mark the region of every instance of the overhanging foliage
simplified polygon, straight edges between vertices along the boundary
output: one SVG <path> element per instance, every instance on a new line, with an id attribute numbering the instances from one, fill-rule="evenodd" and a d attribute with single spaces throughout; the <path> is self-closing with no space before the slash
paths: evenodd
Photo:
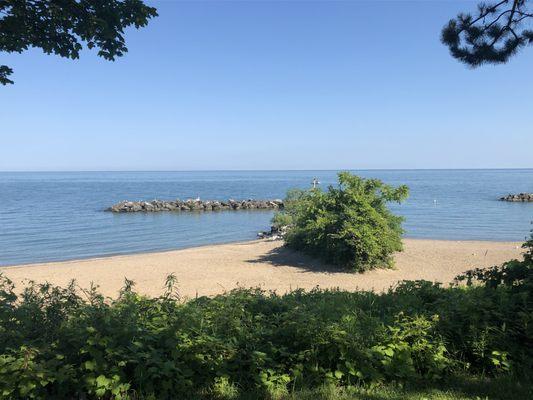
<path id="1" fill-rule="evenodd" d="M 462 13 L 449 21 L 442 31 L 441 39 L 444 44 L 448 46 L 453 57 L 470 66 L 475 67 L 487 63 L 504 63 L 520 49 L 533 43 L 533 31 L 530 24 L 533 17 L 530 0 L 505 0 L 489 4 L 479 3 L 477 14 Z"/>
<path id="2" fill-rule="evenodd" d="M 108 60 L 114 60 L 127 52 L 124 35 L 124 29 L 130 26 L 138 28 L 145 26 L 151 18 L 157 16 L 156 9 L 145 5 L 142 0 L 0 0 L 0 51 L 20 53 L 33 47 L 42 49 L 45 53 L 73 59 L 78 59 L 84 42 L 88 48 L 98 48 L 98 55 Z M 13 84 L 9 76 L 14 72 L 10 67 L 0 64 L 0 85 Z"/>

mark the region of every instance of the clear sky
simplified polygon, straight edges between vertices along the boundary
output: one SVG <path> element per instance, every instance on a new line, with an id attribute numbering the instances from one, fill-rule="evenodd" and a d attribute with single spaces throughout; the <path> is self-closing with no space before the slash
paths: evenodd
<path id="1" fill-rule="evenodd" d="M 39 49 L 15 55 L 0 54 L 0 63 L 14 67 L 15 86 L 0 87 L 0 170 L 155 170 L 412 168 L 466 168 L 533 167 L 533 48 L 526 49 L 506 65 L 469 69 L 451 58 L 438 37 L 443 25 L 460 11 L 474 9 L 476 2 L 326 1 L 230 2 L 232 1 L 151 1 L 161 14 L 144 29 L 127 31 L 128 54 L 112 64 L 87 50 L 75 61 L 44 55 Z"/>

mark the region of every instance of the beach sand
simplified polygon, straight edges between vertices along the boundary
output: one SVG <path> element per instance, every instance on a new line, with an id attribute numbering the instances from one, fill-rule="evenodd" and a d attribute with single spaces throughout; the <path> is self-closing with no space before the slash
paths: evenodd
<path id="1" fill-rule="evenodd" d="M 520 242 L 455 241 L 404 239 L 404 252 L 395 255 L 395 269 L 375 270 L 362 274 L 340 272 L 311 258 L 292 251 L 282 246 L 282 241 L 261 240 L 239 243 L 207 246 L 173 251 L 60 262 L 4 267 L 0 270 L 19 287 L 30 279 L 36 282 L 47 282 L 64 286 L 73 278 L 80 287 L 88 288 L 91 282 L 99 285 L 100 291 L 107 296 L 116 296 L 126 277 L 134 281 L 136 290 L 143 294 L 154 296 L 162 294 L 165 277 L 172 273 L 176 274 L 180 295 L 187 297 L 213 295 L 239 287 L 259 287 L 281 293 L 298 288 L 311 289 L 317 286 L 324 288 L 339 288 L 349 290 L 364 289 L 385 290 L 399 281 L 422 279 L 447 283 L 460 273 L 475 267 L 488 267 L 521 256 Z"/>

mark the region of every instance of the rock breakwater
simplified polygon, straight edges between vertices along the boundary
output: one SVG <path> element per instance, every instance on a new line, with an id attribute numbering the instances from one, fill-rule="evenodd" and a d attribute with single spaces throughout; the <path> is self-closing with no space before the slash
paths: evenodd
<path id="1" fill-rule="evenodd" d="M 240 210 L 252 210 L 283 209 L 283 201 L 279 199 L 269 200 L 257 200 L 251 199 L 238 201 L 231 199 L 224 201 L 210 200 L 204 201 L 196 199 L 181 200 L 177 199 L 168 201 L 159 200 L 147 201 L 122 201 L 106 209 L 108 211 L 117 213 L 138 212 L 182 212 L 199 211 Z"/>
<path id="2" fill-rule="evenodd" d="M 500 198 L 501 201 L 516 202 L 533 202 L 533 193 L 521 193 L 517 194 L 509 194 L 506 196 Z"/>

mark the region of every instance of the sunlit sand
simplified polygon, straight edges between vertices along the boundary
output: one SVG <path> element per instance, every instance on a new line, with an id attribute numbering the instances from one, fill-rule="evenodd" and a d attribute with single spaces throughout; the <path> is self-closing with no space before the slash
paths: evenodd
<path id="1" fill-rule="evenodd" d="M 162 293 L 165 277 L 172 273 L 176 275 L 180 294 L 187 297 L 218 294 L 238 287 L 260 287 L 281 293 L 298 288 L 311 289 L 317 286 L 324 288 L 339 288 L 349 290 L 365 289 L 384 290 L 402 280 L 414 280 L 421 279 L 450 283 L 456 275 L 470 268 L 492 266 L 520 256 L 521 252 L 520 243 L 508 242 L 448 241 L 413 239 L 405 239 L 405 252 L 396 254 L 396 268 L 387 270 L 380 269 L 361 274 L 355 274 L 343 272 L 283 247 L 282 242 L 262 240 L 239 243 L 207 246 L 173 251 L 29 265 L 0 268 L 2 272 L 19 286 L 29 280 L 65 285 L 73 278 L 80 287 L 87 288 L 92 281 L 99 286 L 102 293 L 108 296 L 116 296 L 126 277 L 134 281 L 136 289 L 143 294 L 156 296 Z"/>

